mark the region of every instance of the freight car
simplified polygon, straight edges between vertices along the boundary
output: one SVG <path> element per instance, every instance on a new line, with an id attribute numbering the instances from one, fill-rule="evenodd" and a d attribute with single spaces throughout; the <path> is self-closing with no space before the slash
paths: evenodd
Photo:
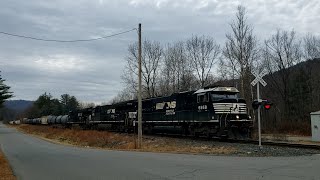
<path id="1" fill-rule="evenodd" d="M 247 107 L 244 99 L 239 98 L 239 91 L 233 87 L 209 87 L 193 91 L 175 93 L 169 96 L 146 99 L 142 100 L 142 119 L 143 131 L 150 133 L 161 130 L 165 131 L 171 129 L 179 130 L 182 134 L 196 136 L 239 138 L 249 138 L 251 133 L 253 122 L 249 116 Z M 48 116 L 48 124 L 63 124 L 67 126 L 74 124 L 78 124 L 84 128 L 95 128 L 102 125 L 108 125 L 110 129 L 120 131 L 131 132 L 137 129 L 137 110 L 138 104 L 136 100 L 131 100 L 110 105 L 98 106 L 94 108 L 88 108 L 71 112 L 66 116 L 57 116 L 59 117 Z"/>

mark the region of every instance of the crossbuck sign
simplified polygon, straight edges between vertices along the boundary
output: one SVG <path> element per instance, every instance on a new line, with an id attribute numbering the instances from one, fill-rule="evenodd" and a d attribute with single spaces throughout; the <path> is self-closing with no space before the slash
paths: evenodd
<path id="1" fill-rule="evenodd" d="M 257 98 L 258 102 L 260 102 L 261 104 L 262 100 L 260 98 L 259 86 L 260 82 L 263 86 L 265 86 L 268 84 L 261 78 L 264 76 L 269 72 L 266 70 L 264 70 L 260 73 L 252 72 L 252 73 L 255 77 L 255 78 L 251 83 L 252 87 L 253 86 L 257 85 Z M 260 114 L 260 108 L 261 108 L 259 104 L 258 111 L 258 125 L 259 141 L 259 146 L 260 150 L 262 148 L 261 141 L 261 131 Z"/>
<path id="2" fill-rule="evenodd" d="M 259 81 L 264 87 L 268 84 L 261 78 L 264 76 L 269 72 L 266 70 L 265 70 L 263 71 L 259 74 L 255 72 L 252 72 L 252 73 L 255 77 L 255 78 L 251 83 L 252 86 L 255 86 Z"/>

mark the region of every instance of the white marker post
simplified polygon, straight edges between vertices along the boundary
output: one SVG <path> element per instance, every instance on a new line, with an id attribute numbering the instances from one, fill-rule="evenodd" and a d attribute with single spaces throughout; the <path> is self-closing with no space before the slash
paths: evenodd
<path id="1" fill-rule="evenodd" d="M 253 86 L 257 85 L 257 99 L 260 104 L 262 101 L 262 99 L 260 99 L 260 93 L 259 86 L 260 82 L 264 87 L 268 84 L 261 78 L 264 76 L 268 73 L 266 69 L 259 74 L 254 72 L 251 73 L 256 77 L 251 83 L 252 87 Z M 260 114 L 260 110 L 261 106 L 259 104 L 258 109 L 258 126 L 259 142 L 259 146 L 260 150 L 262 148 L 261 141 L 261 129 Z"/>

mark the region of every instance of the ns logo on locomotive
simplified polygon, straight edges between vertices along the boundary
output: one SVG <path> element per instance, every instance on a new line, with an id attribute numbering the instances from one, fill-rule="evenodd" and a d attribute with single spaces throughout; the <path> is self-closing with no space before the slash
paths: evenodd
<path id="1" fill-rule="evenodd" d="M 253 123 L 248 113 L 247 105 L 245 100 L 239 97 L 239 91 L 233 87 L 208 87 L 194 91 L 190 91 L 175 93 L 169 96 L 146 99 L 142 100 L 142 116 L 143 130 L 146 132 L 152 132 L 162 130 L 175 129 L 182 134 L 196 136 L 238 138 L 249 138 L 252 129 Z M 137 109 L 138 105 L 137 100 L 131 100 L 110 105 L 98 106 L 94 108 L 88 108 L 75 111 L 63 116 L 47 116 L 47 124 L 61 124 L 67 126 L 77 124 L 85 128 L 96 128 L 100 126 L 108 126 L 108 128 L 119 131 L 130 132 L 134 131 L 137 126 Z"/>

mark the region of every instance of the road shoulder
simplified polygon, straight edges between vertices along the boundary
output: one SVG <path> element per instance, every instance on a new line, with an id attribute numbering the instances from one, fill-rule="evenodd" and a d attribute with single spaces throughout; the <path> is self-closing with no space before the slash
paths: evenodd
<path id="1" fill-rule="evenodd" d="M 0 146 L 0 171 L 1 169 L 0 174 L 0 180 L 16 180 L 16 177 L 13 172 L 8 161 L 7 160 Z"/>

